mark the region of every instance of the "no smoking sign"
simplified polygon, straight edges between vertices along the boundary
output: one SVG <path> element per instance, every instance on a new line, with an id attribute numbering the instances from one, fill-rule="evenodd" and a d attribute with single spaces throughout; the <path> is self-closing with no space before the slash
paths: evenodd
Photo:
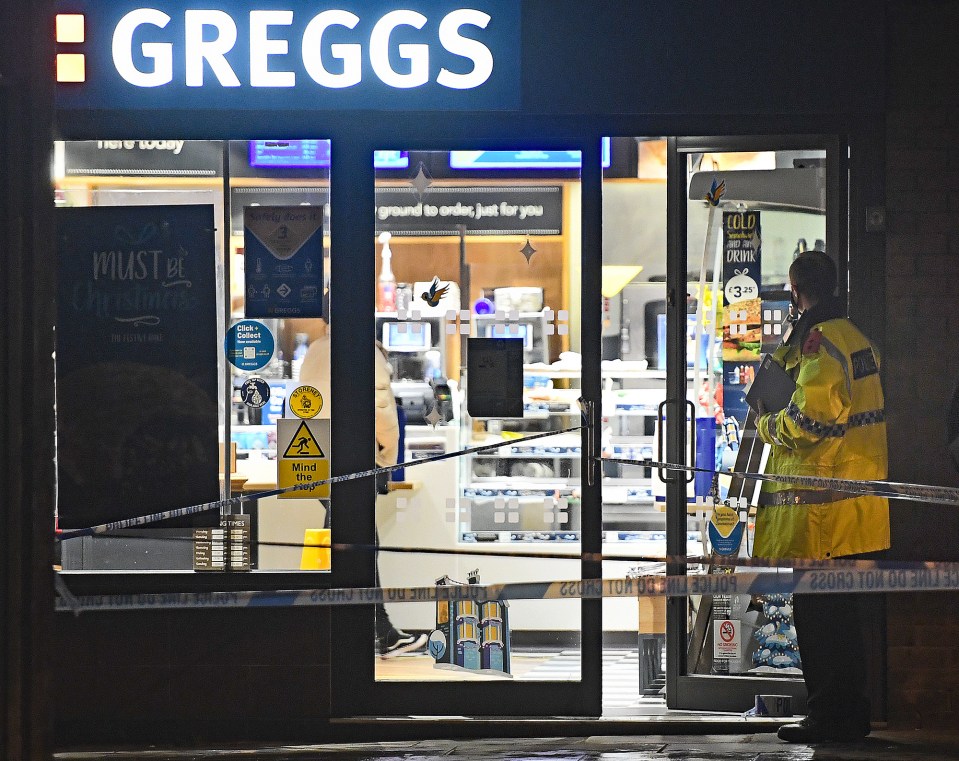
<path id="1" fill-rule="evenodd" d="M 713 621 L 714 627 L 714 659 L 738 659 L 740 655 L 740 622 L 736 620 Z"/>

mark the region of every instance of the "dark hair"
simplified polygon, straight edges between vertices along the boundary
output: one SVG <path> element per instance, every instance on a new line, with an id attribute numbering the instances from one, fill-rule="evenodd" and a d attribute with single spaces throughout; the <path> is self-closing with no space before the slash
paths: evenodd
<path id="1" fill-rule="evenodd" d="M 835 264 L 827 254 L 818 250 L 811 250 L 799 254 L 789 267 L 789 279 L 798 292 L 817 300 L 822 301 L 832 296 L 837 285 L 837 273 Z"/>

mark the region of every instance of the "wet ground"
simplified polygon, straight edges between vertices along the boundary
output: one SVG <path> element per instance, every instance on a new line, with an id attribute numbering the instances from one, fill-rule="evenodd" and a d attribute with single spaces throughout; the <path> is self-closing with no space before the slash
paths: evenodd
<path id="1" fill-rule="evenodd" d="M 56 761 L 289 761 L 327 760 L 358 761 L 722 761 L 921 761 L 959 759 L 959 733 L 897 732 L 881 731 L 856 744 L 790 745 L 778 740 L 774 734 L 726 735 L 597 736 L 581 738 L 440 740 L 326 745 L 269 746 L 175 750 L 160 748 L 69 751 L 55 754 Z"/>

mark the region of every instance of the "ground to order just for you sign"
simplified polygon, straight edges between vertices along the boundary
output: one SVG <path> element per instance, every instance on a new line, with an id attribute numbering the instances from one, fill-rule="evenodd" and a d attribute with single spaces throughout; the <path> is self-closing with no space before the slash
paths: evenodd
<path id="1" fill-rule="evenodd" d="M 470 235 L 557 235 L 562 234 L 562 188 L 558 186 L 485 186 L 463 187 L 430 186 L 420 195 L 409 187 L 378 188 L 376 192 L 376 232 L 388 231 L 395 235 L 434 236 L 455 234 L 461 226 Z"/>
<path id="2" fill-rule="evenodd" d="M 468 235 L 561 235 L 563 231 L 563 192 L 561 186 L 452 186 L 432 185 L 420 194 L 411 186 L 376 188 L 374 212 L 376 233 L 387 232 L 397 236 L 456 236 L 462 227 Z M 296 204 L 303 208 L 312 206 L 322 209 L 325 220 L 329 223 L 329 191 L 323 187 L 287 187 L 277 194 L 274 187 L 268 189 L 240 187 L 231 189 L 232 227 L 234 235 L 243 234 L 243 210 L 255 205 Z"/>

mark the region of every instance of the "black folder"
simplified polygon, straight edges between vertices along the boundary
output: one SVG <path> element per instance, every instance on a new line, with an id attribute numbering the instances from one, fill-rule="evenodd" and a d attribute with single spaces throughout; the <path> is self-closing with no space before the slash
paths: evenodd
<path id="1" fill-rule="evenodd" d="M 745 393 L 745 399 L 750 408 L 758 414 L 760 399 L 766 412 L 777 412 L 783 409 L 788 405 L 796 387 L 795 382 L 777 362 L 767 353 L 763 358 L 757 371 L 755 378 Z"/>

